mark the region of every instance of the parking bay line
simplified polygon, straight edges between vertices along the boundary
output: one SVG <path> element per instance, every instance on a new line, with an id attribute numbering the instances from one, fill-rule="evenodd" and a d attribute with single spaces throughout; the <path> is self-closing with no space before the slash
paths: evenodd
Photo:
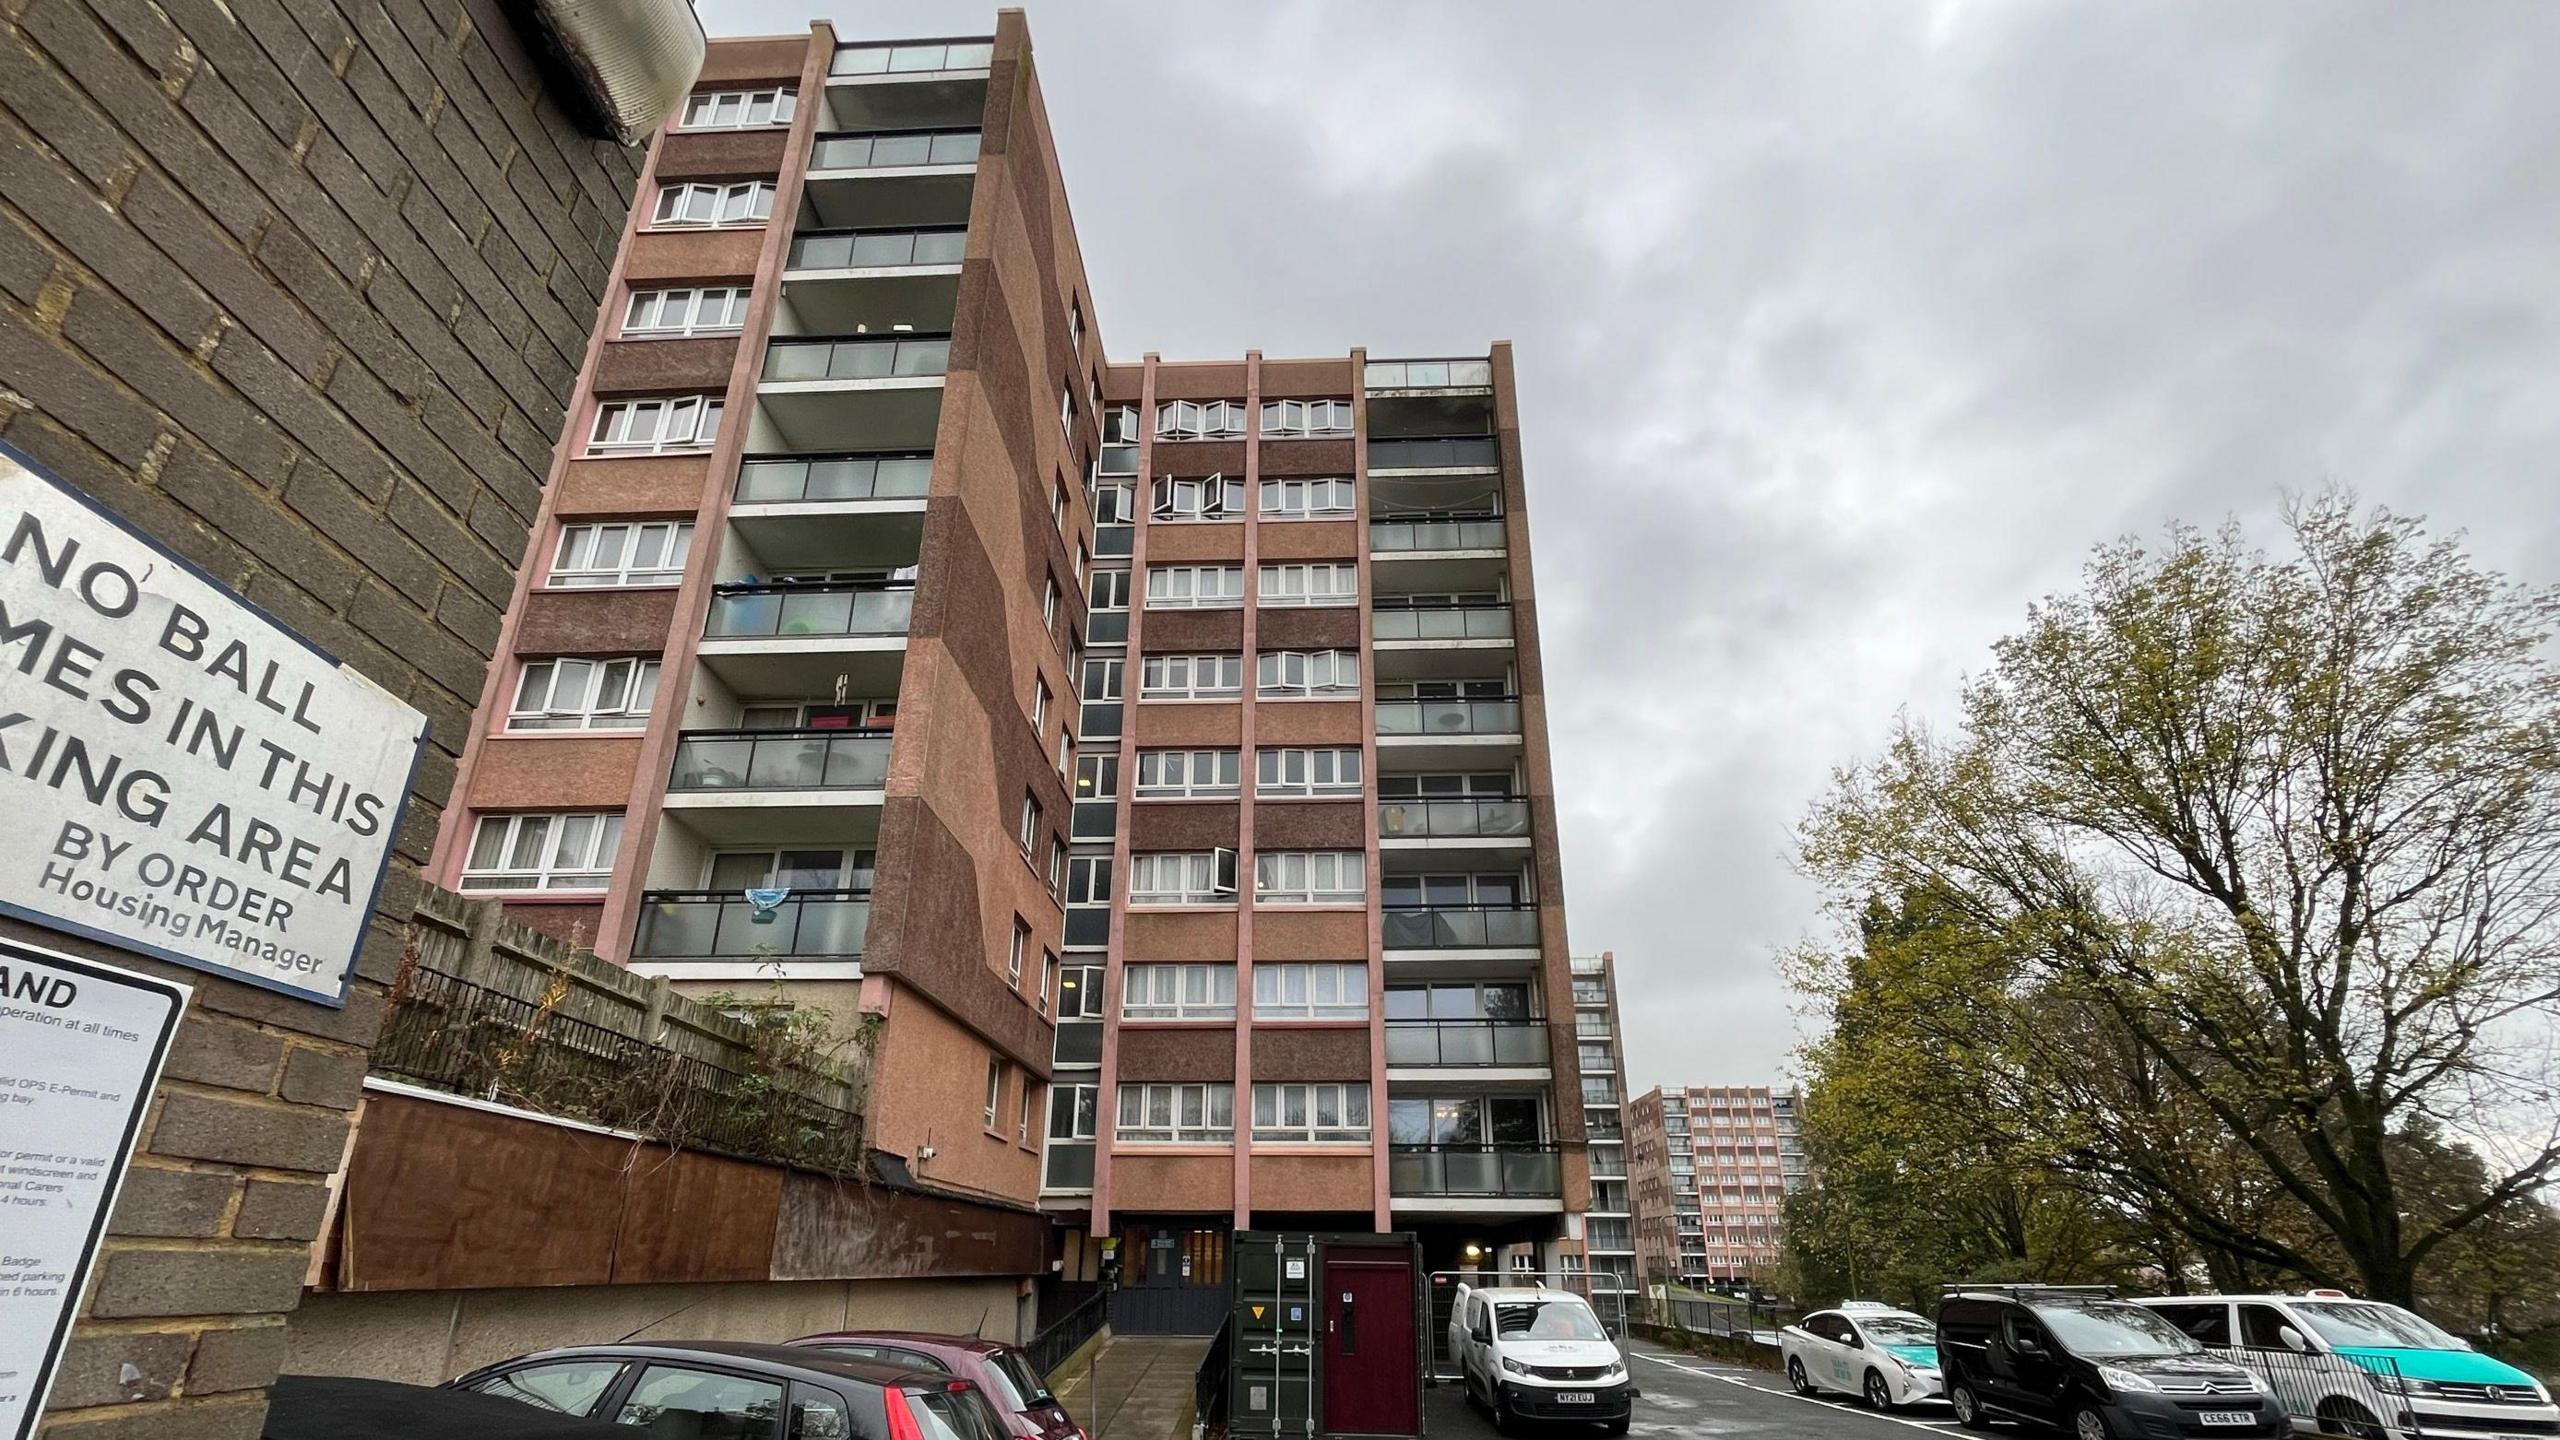
<path id="1" fill-rule="evenodd" d="M 1799 1395 L 1790 1390 L 1758 1385 L 1737 1377 L 1699 1369 L 1641 1352 L 1633 1352 L 1637 1358 L 1694 1376 L 1714 1380 L 1761 1393 L 1811 1404 L 1835 1413 L 1851 1414 L 1943 1435 L 1954 1433 L 1952 1427 L 1908 1417 L 1882 1414 L 1874 1411 L 1833 1404 L 1815 1397 Z"/>

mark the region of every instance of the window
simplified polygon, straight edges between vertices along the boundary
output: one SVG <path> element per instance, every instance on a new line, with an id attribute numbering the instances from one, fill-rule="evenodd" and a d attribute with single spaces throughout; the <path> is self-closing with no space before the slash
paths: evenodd
<path id="1" fill-rule="evenodd" d="M 992 1058 L 987 1063 L 985 1101 L 983 1115 L 984 1127 L 991 1131 L 995 1129 L 1001 1104 L 1003 1079 L 1003 1067 L 1000 1061 Z"/>
<path id="2" fill-rule="evenodd" d="M 480 816 L 462 876 L 461 889 L 483 891 L 602 890 L 609 880 L 623 825 L 622 813 L 578 813 L 491 814 Z"/>
<path id="3" fill-rule="evenodd" d="M 1061 963 L 1056 953 L 1044 949 L 1036 1006 L 1038 1013 L 1045 1017 L 1050 1015 Z"/>
<path id="4" fill-rule="evenodd" d="M 1240 566 L 1150 566 L 1146 582 L 1146 605 L 1152 609 L 1181 608 L 1240 608 L 1243 600 L 1243 574 Z"/>
<path id="5" fill-rule="evenodd" d="M 724 184 L 697 183 L 661 185 L 653 212 L 654 228 L 746 226 L 763 224 L 770 218 L 775 186 L 769 180 Z"/>
<path id="6" fill-rule="evenodd" d="M 1093 573 L 1088 586 L 1089 612 L 1121 611 L 1129 608 L 1132 578 L 1132 572 L 1125 570 L 1101 570 Z"/>
<path id="7" fill-rule="evenodd" d="M 1240 754 L 1235 750 L 1144 750 L 1139 753 L 1135 795 L 1139 798 L 1227 798 L 1239 794 Z"/>
<path id="8" fill-rule="evenodd" d="M 1042 808 L 1035 796 L 1025 793 L 1021 812 L 1018 839 L 1022 853 L 1027 857 L 1032 855 L 1042 829 Z"/>
<path id="9" fill-rule="evenodd" d="M 1151 517 L 1158 521 L 1242 519 L 1243 513 L 1243 478 L 1214 475 L 1196 478 L 1178 478 L 1167 474 L 1153 481 Z"/>
<path id="10" fill-rule="evenodd" d="M 525 663 L 505 727 L 509 731 L 580 729 L 637 729 L 645 726 L 658 682 L 659 661 L 634 657 L 606 661 L 566 658 Z"/>
<path id="11" fill-rule="evenodd" d="M 1254 1019 L 1365 1020 L 1369 1012 L 1368 976 L 1365 967 L 1357 963 L 1258 963 L 1254 973 Z"/>
<path id="12" fill-rule="evenodd" d="M 1125 968 L 1123 986 L 1123 1018 L 1127 1020 L 1234 1019 L 1236 1014 L 1236 967 L 1231 964 L 1206 963 L 1202 964 L 1137 964 Z"/>
<path id="13" fill-rule="evenodd" d="M 1265 565 L 1260 567 L 1259 603 L 1266 606 L 1340 606 L 1358 603 L 1358 571 L 1355 563 L 1328 563 Z"/>
<path id="14" fill-rule="evenodd" d="M 747 287 L 705 287 L 633 291 L 621 331 L 624 338 L 733 334 L 742 330 L 751 292 Z"/>
<path id="15" fill-rule="evenodd" d="M 1020 1096 L 1019 1111 L 1016 1132 L 1016 1144 L 1028 1145 L 1031 1135 L 1035 1101 L 1035 1085 L 1026 1073 Z"/>
<path id="16" fill-rule="evenodd" d="M 1018 917 L 1013 924 L 1009 946 L 1006 971 L 1008 984 L 1018 990 L 1031 940 L 1031 931 L 1029 925 Z"/>
<path id="17" fill-rule="evenodd" d="M 1266 651 L 1257 656 L 1257 694 L 1267 698 L 1330 697 L 1356 696 L 1360 693 L 1359 658 L 1356 650 L 1327 650 L 1319 651 Z"/>
<path id="18" fill-rule="evenodd" d="M 1075 579 L 1080 585 L 1085 581 L 1090 563 L 1090 553 L 1082 540 L 1078 539 L 1074 545 L 1072 567 Z"/>
<path id="19" fill-rule="evenodd" d="M 1070 906 L 1107 906 L 1111 900 L 1112 858 L 1106 855 L 1071 856 L 1069 863 L 1066 902 Z"/>
<path id="20" fill-rule="evenodd" d="M 1118 658 L 1085 660 L 1082 675 L 1082 700 L 1089 702 L 1113 702 L 1123 699 L 1125 660 Z"/>
<path id="21" fill-rule="evenodd" d="M 1359 851 L 1263 852 L 1256 856 L 1256 903 L 1261 904 L 1325 904 L 1361 902 L 1365 894 L 1365 854 Z"/>
<path id="22" fill-rule="evenodd" d="M 1263 797 L 1358 796 L 1362 787 L 1362 751 L 1355 747 L 1329 748 L 1265 748 L 1258 751 L 1256 794 Z"/>
<path id="23" fill-rule="evenodd" d="M 1062 385 L 1060 414 L 1063 431 L 1071 441 L 1075 425 L 1077 409 L 1071 380 Z"/>
<path id="24" fill-rule="evenodd" d="M 1459 773 L 1415 773 L 1379 776 L 1378 789 L 1382 798 L 1418 798 L 1509 797 L 1513 794 L 1511 774 L 1507 772 L 1463 772 Z"/>
<path id="25" fill-rule="evenodd" d="M 1089 1140 L 1096 1137 L 1098 1128 L 1098 1085 L 1053 1085 L 1050 1091 L 1048 1138 L 1060 1140 Z"/>
<path id="26" fill-rule="evenodd" d="M 1158 404 L 1157 434 L 1160 439 L 1238 438 L 1245 434 L 1246 412 L 1242 401 L 1169 401 Z"/>
<path id="27" fill-rule="evenodd" d="M 796 111 L 796 92 L 789 87 L 737 92 L 709 92 L 690 96 L 678 125 L 679 130 L 742 129 L 790 124 Z"/>
<path id="28" fill-rule="evenodd" d="M 1119 756 L 1115 753 L 1082 755 L 1077 758 L 1073 797 L 1077 801 L 1108 800 L 1116 797 Z"/>
<path id="29" fill-rule="evenodd" d="M 1046 879 L 1049 890 L 1053 897 L 1061 897 L 1063 893 L 1067 855 L 1067 848 L 1063 841 L 1053 838 L 1050 845 Z"/>
<path id="30" fill-rule="evenodd" d="M 1105 988 L 1104 980 L 1105 972 L 1102 966 L 1077 966 L 1066 969 L 1061 975 L 1058 1002 L 1058 1017 L 1061 1021 L 1102 1018 Z"/>
<path id="31" fill-rule="evenodd" d="M 1049 707 L 1052 699 L 1051 691 L 1044 678 L 1036 677 L 1030 716 L 1031 723 L 1036 733 L 1044 731 Z"/>
<path id="32" fill-rule="evenodd" d="M 1229 1142 L 1233 1135 L 1233 1085 L 1225 1083 L 1204 1084 L 1121 1084 L 1117 1092 L 1117 1140 L 1133 1143 Z"/>
<path id="33" fill-rule="evenodd" d="M 467 1387 L 476 1392 L 515 1400 L 542 1410 L 570 1416 L 585 1416 L 621 1374 L 625 1364 L 620 1358 L 558 1362 L 526 1366 L 483 1379 Z"/>
<path id="34" fill-rule="evenodd" d="M 781 1382 L 675 1365 L 651 1364 L 628 1392 L 615 1419 L 619 1425 L 645 1428 L 648 1433 L 664 1435 L 735 1436 L 774 1440 L 778 1435 L 785 1391 Z"/>
<path id="35" fill-rule="evenodd" d="M 1235 851 L 1221 847 L 1207 851 L 1146 853 L 1130 856 L 1129 904 L 1208 904 L 1234 900 L 1236 892 Z"/>
<path id="36" fill-rule="evenodd" d="M 1043 627 L 1055 628 L 1060 595 L 1060 587 L 1056 578 L 1052 575 L 1044 583 L 1042 606 Z"/>
<path id="37" fill-rule="evenodd" d="M 724 400 L 716 394 L 609 401 L 599 405 L 587 453 L 593 455 L 667 453 L 709 448 L 716 440 L 724 412 Z"/>
<path id="38" fill-rule="evenodd" d="M 1263 402 L 1261 434 L 1266 438 L 1284 438 L 1352 434 L 1354 425 L 1352 402 L 1346 399 L 1320 400 L 1275 400 Z"/>
<path id="39" fill-rule="evenodd" d="M 1112 445 L 1135 445 L 1141 442 L 1137 407 L 1132 405 L 1119 405 L 1106 412 L 1103 430 L 1103 442 Z"/>
<path id="40" fill-rule="evenodd" d="M 1085 321 L 1080 302 L 1071 298 L 1068 309 L 1068 330 L 1072 351 L 1081 359 L 1082 345 L 1085 334 Z"/>
<path id="41" fill-rule="evenodd" d="M 1252 1137 L 1255 1142 L 1366 1142 L 1370 1137 L 1370 1093 L 1366 1082 L 1302 1084 L 1256 1084 L 1252 1086 Z"/>
<path id="42" fill-rule="evenodd" d="M 1265 479 L 1260 482 L 1260 512 L 1264 518 L 1283 519 L 1336 518 L 1356 514 L 1353 481 L 1346 476 L 1308 479 Z"/>
<path id="43" fill-rule="evenodd" d="M 1233 697 L 1241 693 L 1241 656 L 1235 655 L 1196 654 L 1148 655 L 1142 662 L 1141 699 L 1189 699 Z"/>

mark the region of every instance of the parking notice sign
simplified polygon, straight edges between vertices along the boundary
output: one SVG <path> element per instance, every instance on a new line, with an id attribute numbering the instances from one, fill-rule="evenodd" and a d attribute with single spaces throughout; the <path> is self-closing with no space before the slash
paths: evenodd
<path id="1" fill-rule="evenodd" d="M 22 1440 L 34 1432 L 170 1041 L 190 996 L 187 986 L 0 938 L 0 1435 Z"/>

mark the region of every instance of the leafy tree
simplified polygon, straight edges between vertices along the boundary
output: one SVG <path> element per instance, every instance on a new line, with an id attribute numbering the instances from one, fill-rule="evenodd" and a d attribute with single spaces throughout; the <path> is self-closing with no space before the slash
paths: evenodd
<path id="1" fill-rule="evenodd" d="M 2409 520 L 2332 495 L 2288 510 L 2293 555 L 2274 559 L 2223 533 L 2173 528 L 2157 554 L 2129 541 L 2098 549 L 2081 593 L 2046 599 L 1966 690 L 1954 735 L 1905 720 L 1880 759 L 1842 772 L 1801 831 L 1802 861 L 1853 916 L 1875 895 L 1926 895 L 1968 943 L 1997 958 L 1980 1003 L 2020 1032 L 1985 1109 L 2016 1119 L 2060 1115 L 2056 1164 L 2132 1215 L 2152 1216 L 2233 1272 L 2283 1271 L 2406 1304 L 2428 1258 L 2542 1192 L 2560 1171 L 2553 1037 L 2560 1018 L 2560 681 L 2547 650 L 2560 592 L 2513 587 Z M 2476 1157 L 2478 1182 L 2442 1204 L 2419 1204 L 2444 1156 L 2406 1143 L 2423 1131 Z"/>

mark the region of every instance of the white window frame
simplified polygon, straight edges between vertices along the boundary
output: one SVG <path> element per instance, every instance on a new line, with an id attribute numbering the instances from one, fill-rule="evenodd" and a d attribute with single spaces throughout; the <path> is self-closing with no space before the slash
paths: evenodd
<path id="1" fill-rule="evenodd" d="M 997 1131 L 999 1113 L 1001 1106 L 1004 1074 L 1002 1061 L 991 1057 L 988 1063 L 986 1100 L 983 1120 L 984 1128 L 990 1131 Z"/>
<path id="2" fill-rule="evenodd" d="M 1087 657 L 1082 663 L 1080 696 L 1084 703 L 1109 703 L 1124 699 L 1126 659 L 1123 655 Z"/>
<path id="3" fill-rule="evenodd" d="M 1257 696 L 1261 698 L 1355 698 L 1360 695 L 1359 652 L 1350 648 L 1309 651 L 1262 651 L 1257 657 Z"/>
<path id="4" fill-rule="evenodd" d="M 1244 478 L 1219 474 L 1197 477 L 1158 476 L 1152 483 L 1150 519 L 1161 523 L 1241 520 L 1244 515 Z"/>
<path id="5" fill-rule="evenodd" d="M 618 811 L 559 812 L 487 813 L 478 816 L 459 883 L 461 890 L 508 893 L 598 893 L 608 887 L 625 817 Z M 472 864 L 487 849 L 489 836 L 496 835 L 495 859 L 507 861 L 526 843 L 525 832 L 538 824 L 542 827 L 536 844 L 539 852 L 532 864 Z M 572 832 L 582 838 L 573 847 Z"/>
<path id="6" fill-rule="evenodd" d="M 1236 901 L 1235 851 L 1222 846 L 1202 851 L 1140 852 L 1129 856 L 1128 904 L 1133 905 L 1227 905 Z"/>
<path id="7" fill-rule="evenodd" d="M 1229 1082 L 1119 1084 L 1115 1101 L 1115 1142 L 1135 1145 L 1231 1143 L 1234 1137 L 1234 1086 Z M 1216 1122 L 1222 1109 L 1227 1120 L 1223 1126 Z"/>
<path id="8" fill-rule="evenodd" d="M 1099 1120 L 1099 1085 L 1092 1083 L 1061 1083 L 1052 1083 L 1050 1091 L 1048 1139 L 1062 1141 L 1090 1141 L 1098 1138 Z"/>
<path id="9" fill-rule="evenodd" d="M 1356 488 L 1351 477 L 1264 478 L 1260 483 L 1259 511 L 1265 519 L 1321 519 L 1353 517 L 1357 513 Z"/>
<path id="10" fill-rule="evenodd" d="M 1008 985 L 1018 990 L 1019 984 L 1027 962 L 1027 954 L 1031 941 L 1031 927 L 1018 915 L 1013 924 L 1009 944 L 1006 974 Z"/>
<path id="11" fill-rule="evenodd" d="M 1131 593 L 1135 586 L 1135 575 L 1130 569 L 1096 569 L 1088 579 L 1088 616 L 1101 613 L 1124 613 L 1130 608 Z"/>
<path id="12" fill-rule="evenodd" d="M 1260 905 L 1327 905 L 1364 903 L 1366 894 L 1365 851 L 1262 851 L 1255 856 L 1255 904 Z"/>
<path id="13" fill-rule="evenodd" d="M 1137 405 L 1123 404 L 1111 408 L 1106 412 L 1102 437 L 1105 445 L 1138 445 L 1141 440 Z"/>
<path id="14" fill-rule="evenodd" d="M 1073 388 L 1073 381 L 1070 379 L 1062 383 L 1060 416 L 1063 434 L 1071 440 L 1076 420 L 1077 403 Z"/>
<path id="15" fill-rule="evenodd" d="M 752 290 L 744 286 L 635 288 L 628 298 L 620 338 L 636 339 L 739 334 L 742 330 Z M 671 313 L 683 316 L 671 324 L 666 317 Z"/>
<path id="16" fill-rule="evenodd" d="M 1223 439 L 1244 437 L 1247 426 L 1247 414 L 1244 402 L 1237 400 L 1217 400 L 1205 401 L 1178 400 L 1159 402 L 1156 433 L 1159 439 Z"/>
<path id="17" fill-rule="evenodd" d="M 1054 989 L 1062 968 L 1062 962 L 1057 952 L 1044 948 L 1042 954 L 1042 966 L 1039 992 L 1036 998 L 1036 1011 L 1043 1019 L 1051 1016 L 1054 1003 Z"/>
<path id="18" fill-rule="evenodd" d="M 796 87 L 782 86 L 761 89 L 699 92 L 688 96 L 675 127 L 679 132 L 738 130 L 789 127 L 796 114 Z M 725 118 L 722 113 L 725 108 L 735 112 Z"/>
<path id="19" fill-rule="evenodd" d="M 1037 841 L 1043 828 L 1043 808 L 1035 795 L 1026 792 L 1023 800 L 1018 841 L 1023 854 L 1027 859 L 1035 853 Z"/>
<path id="20" fill-rule="evenodd" d="M 1053 698 L 1050 688 L 1043 677 L 1035 676 L 1032 704 L 1030 708 L 1030 722 L 1036 734 L 1044 732 L 1049 708 Z"/>
<path id="21" fill-rule="evenodd" d="M 1134 796 L 1138 799 L 1208 798 L 1233 799 L 1240 794 L 1240 752 L 1236 749 L 1144 749 L 1139 752 Z"/>
<path id="22" fill-rule="evenodd" d="M 609 400 L 598 404 L 584 454 L 596 457 L 680 453 L 708 450 L 716 444 L 725 413 L 725 399 L 716 393 Z"/>
<path id="23" fill-rule="evenodd" d="M 1369 1082 L 1269 1082 L 1252 1084 L 1252 1139 L 1255 1144 L 1336 1144 L 1367 1143 L 1371 1137 L 1373 1118 Z M 1333 1123 L 1324 1123 L 1329 1112 Z"/>
<path id="24" fill-rule="evenodd" d="M 645 729 L 658 685 L 660 660 L 635 656 L 604 659 L 561 657 L 525 661 L 521 669 L 503 729 L 516 733 L 540 733 Z"/>
<path id="25" fill-rule="evenodd" d="M 563 525 L 545 581 L 546 589 L 663 588 L 679 585 L 689 555 L 694 526 L 692 521 L 617 521 Z M 603 548 L 608 532 L 619 532 L 617 558 L 611 565 L 594 564 L 594 555 Z M 653 563 L 639 564 L 645 554 Z"/>
<path id="26" fill-rule="evenodd" d="M 1135 481 L 1134 472 L 1126 479 L 1097 479 L 1088 491 L 1088 499 L 1097 526 L 1134 524 L 1134 499 Z"/>
<path id="27" fill-rule="evenodd" d="M 1347 562 L 1299 562 L 1260 565 L 1257 604 L 1266 607 L 1332 607 L 1353 606 L 1359 604 L 1357 563 Z"/>
<path id="28" fill-rule="evenodd" d="M 1352 400 L 1337 399 L 1291 399 L 1263 401 L 1261 431 L 1263 438 L 1298 438 L 1318 436 L 1348 436 L 1354 433 L 1354 409 Z"/>
<path id="29" fill-rule="evenodd" d="M 1185 654 L 1144 655 L 1141 664 L 1141 700 L 1201 699 L 1232 699 L 1242 696 L 1242 655 L 1233 654 Z"/>
<path id="30" fill-rule="evenodd" d="M 1030 1146 L 1037 1085 L 1026 1071 L 1020 1091 L 1015 1142 L 1021 1146 Z"/>
<path id="31" fill-rule="evenodd" d="M 1071 855 L 1069 859 L 1064 904 L 1070 907 L 1105 907 L 1111 903 L 1113 860 L 1109 854 Z M 1094 893 L 1098 877 L 1100 894 Z"/>
<path id="32" fill-rule="evenodd" d="M 1070 296 L 1068 308 L 1068 330 L 1072 352 L 1081 360 L 1082 344 L 1085 337 L 1085 321 L 1080 302 Z"/>
<path id="33" fill-rule="evenodd" d="M 757 228 L 769 223 L 775 191 L 775 182 L 759 180 L 729 183 L 690 182 L 662 184 L 653 204 L 651 230 L 684 229 Z"/>
<path id="34" fill-rule="evenodd" d="M 1129 1022 L 1166 1021 L 1233 1020 L 1237 1015 L 1237 966 L 1232 963 L 1146 963 L 1126 965 L 1123 972 L 1122 1019 Z"/>
<path id="35" fill-rule="evenodd" d="M 1254 1020 L 1279 1019 L 1326 1021 L 1367 1021 L 1370 1011 L 1368 967 L 1356 962 L 1258 962 L 1255 971 L 1253 1014 Z"/>
<path id="36" fill-rule="evenodd" d="M 1185 565 L 1147 567 L 1145 605 L 1146 609 L 1225 609 L 1242 607 L 1244 574 L 1241 566 Z"/>
<path id="37" fill-rule="evenodd" d="M 1357 797 L 1363 792 L 1363 751 L 1358 747 L 1265 747 L 1258 750 L 1255 794 L 1259 797 Z"/>

